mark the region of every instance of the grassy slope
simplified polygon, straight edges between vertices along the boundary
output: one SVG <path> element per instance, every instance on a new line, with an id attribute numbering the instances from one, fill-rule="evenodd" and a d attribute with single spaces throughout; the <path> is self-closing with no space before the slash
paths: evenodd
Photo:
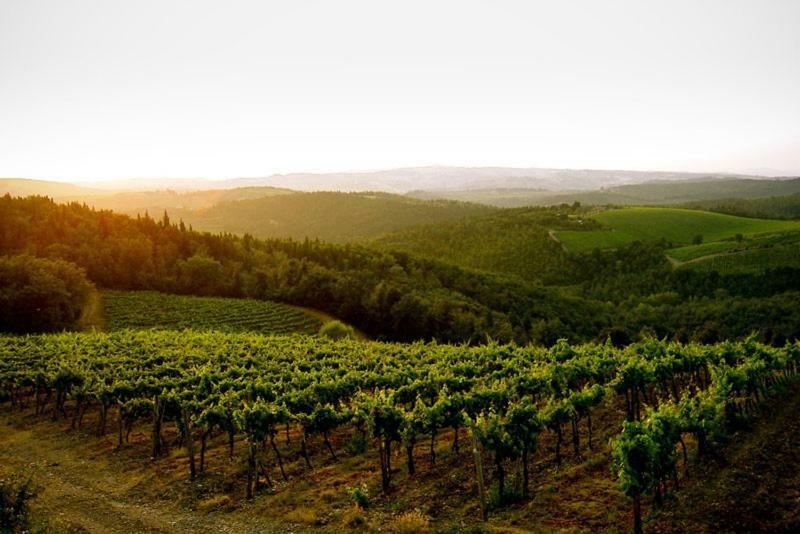
<path id="1" fill-rule="evenodd" d="M 344 242 L 370 237 L 418 225 L 433 224 L 491 213 L 493 209 L 486 206 L 448 201 L 423 201 L 397 195 L 382 193 L 353 193 L 320 192 L 316 193 L 299 193 L 235 202 L 224 202 L 204 210 L 170 212 L 173 218 L 181 217 L 187 224 L 191 223 L 195 229 L 217 232 L 248 233 L 256 237 L 318 238 L 325 241 Z"/>
<path id="2" fill-rule="evenodd" d="M 178 329 L 187 328 L 232 331 L 248 331 L 277 334 L 295 332 L 310 334 L 317 333 L 321 324 L 320 320 L 309 313 L 294 307 L 274 302 L 258 300 L 172 295 L 149 291 L 108 291 L 104 293 L 106 323 L 109 330 L 129 328 L 161 328 Z"/>
<path id="3" fill-rule="evenodd" d="M 556 235 L 571 251 L 586 251 L 595 248 L 611 248 L 638 240 L 658 240 L 663 238 L 676 244 L 689 244 L 696 235 L 702 235 L 705 242 L 717 241 L 733 237 L 739 233 L 747 235 L 795 230 L 800 229 L 800 223 L 792 221 L 753 219 L 693 210 L 673 208 L 639 207 L 609 210 L 592 217 L 610 229 L 584 232 L 578 231 L 561 231 Z"/>

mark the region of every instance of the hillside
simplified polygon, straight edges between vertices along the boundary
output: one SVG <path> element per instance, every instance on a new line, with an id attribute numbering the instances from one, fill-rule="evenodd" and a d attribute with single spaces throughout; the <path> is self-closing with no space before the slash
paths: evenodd
<path id="1" fill-rule="evenodd" d="M 108 195 L 85 197 L 67 196 L 57 199 L 61 201 L 80 201 L 99 209 L 109 209 L 122 213 L 134 215 L 148 212 L 155 215 L 160 214 L 165 210 L 171 211 L 176 209 L 195 210 L 207 208 L 223 202 L 227 202 L 283 195 L 294 193 L 292 190 L 267 187 L 251 187 L 232 189 L 214 189 L 191 192 L 178 192 L 170 190 L 131 192 L 121 192 Z"/>
<path id="2" fill-rule="evenodd" d="M 174 219 L 135 218 L 74 204 L 58 204 L 38 196 L 19 200 L 0 196 L 0 254 L 28 254 L 72 262 L 86 271 L 87 278 L 99 288 L 269 300 L 318 309 L 349 323 L 372 338 L 405 341 L 435 339 L 440 341 L 478 343 L 488 339 L 550 346 L 560 338 L 576 341 L 604 340 L 612 335 L 620 344 L 654 335 L 682 341 L 736 339 L 755 332 L 763 342 L 781 344 L 797 335 L 799 323 L 797 297 L 800 281 L 794 270 L 729 276 L 671 268 L 659 243 L 637 244 L 592 254 L 566 254 L 559 251 L 560 244 L 545 238 L 545 228 L 566 228 L 592 224 L 580 207 L 571 212 L 519 210 L 520 221 L 496 219 L 509 230 L 492 233 L 480 225 L 455 226 L 467 247 L 460 249 L 456 239 L 445 250 L 449 262 L 385 248 L 350 244 L 343 245 L 201 233 L 175 223 Z M 476 255 L 471 260 L 488 262 L 481 272 L 466 264 L 468 244 L 480 244 L 497 252 L 498 261 Z M 410 246 L 425 250 L 424 232 L 407 241 Z M 775 224 L 794 224 L 783 221 L 768 221 Z"/>
<path id="3" fill-rule="evenodd" d="M 558 186 L 547 188 L 504 188 L 498 187 L 464 190 L 437 190 L 415 191 L 408 194 L 416 198 L 433 199 L 440 198 L 481 203 L 501 207 L 510 208 L 531 205 L 545 206 L 578 202 L 589 205 L 666 205 L 732 198 L 755 198 L 795 194 L 800 193 L 800 178 L 790 179 L 762 179 L 727 177 L 706 177 L 679 180 L 672 176 L 670 180 L 660 179 L 630 184 L 612 185 L 590 190 L 567 191 L 568 187 Z"/>
<path id="4" fill-rule="evenodd" d="M 563 280 L 565 272 L 569 271 L 569 259 L 562 247 L 551 235 L 552 228 L 576 228 L 591 226 L 592 221 L 586 219 L 580 210 L 553 208 L 547 209 L 529 208 L 503 210 L 485 216 L 409 229 L 382 236 L 369 242 L 373 245 L 438 259 L 470 268 L 516 275 L 524 279 L 550 281 Z"/>
<path id="5" fill-rule="evenodd" d="M 374 338 L 401 340 L 432 339 L 469 342 L 487 338 L 525 342 L 535 337 L 548 340 L 555 334 L 536 326 L 536 322 L 557 320 L 560 333 L 590 340 L 609 318 L 601 312 L 602 303 L 580 302 L 556 289 L 539 287 L 485 273 L 474 272 L 396 252 L 377 251 L 362 246 L 330 244 L 209 234 L 190 230 L 167 218 L 131 217 L 74 204 L 64 205 L 39 197 L 17 199 L 0 196 L 0 254 L 26 254 L 62 259 L 84 268 L 90 280 L 103 289 L 150 290 L 172 293 L 271 300 L 318 309 L 338 317 Z"/>
<path id="6" fill-rule="evenodd" d="M 433 224 L 491 213 L 495 209 L 485 206 L 449 201 L 423 201 L 385 193 L 357 193 L 317 192 L 313 193 L 298 193 L 233 202 L 223 202 L 207 209 L 193 211 L 185 210 L 170 210 L 172 219 L 178 218 L 198 229 L 214 232 L 246 233 L 261 238 L 319 239 L 331 242 L 345 242 L 378 235 L 417 225 Z"/>
<path id="7" fill-rule="evenodd" d="M 75 197 L 88 197 L 106 194 L 109 193 L 101 189 L 86 187 L 68 183 L 51 181 L 19 178 L 0 178 L 0 196 L 7 194 L 14 196 L 22 196 L 37 195 L 48 196 L 52 198 Z"/>
<path id="8" fill-rule="evenodd" d="M 800 229 L 800 222 L 758 219 L 739 217 L 723 214 L 675 208 L 638 207 L 606 210 L 591 217 L 603 225 L 606 229 L 587 231 L 557 231 L 557 237 L 571 251 L 586 251 L 596 248 L 612 248 L 636 241 L 656 241 L 662 239 L 674 244 L 690 244 L 696 236 L 702 236 L 703 242 L 712 242 L 732 238 L 739 234 L 746 235 L 772 233 L 776 233 Z"/>

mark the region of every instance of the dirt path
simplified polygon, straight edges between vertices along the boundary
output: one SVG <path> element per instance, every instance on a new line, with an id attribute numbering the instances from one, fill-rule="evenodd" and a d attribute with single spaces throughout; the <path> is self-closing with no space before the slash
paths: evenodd
<path id="1" fill-rule="evenodd" d="M 800 387 L 795 386 L 789 395 L 771 402 L 761 413 L 761 417 L 752 429 L 735 434 L 724 458 L 711 463 L 700 470 L 692 472 L 692 479 L 697 481 L 677 494 L 677 501 L 660 514 L 650 529 L 656 532 L 800 532 L 800 417 Z"/>
<path id="2" fill-rule="evenodd" d="M 733 256 L 746 253 L 755 250 L 760 250 L 753 248 L 751 249 L 747 249 L 730 252 L 720 252 L 694 258 L 684 261 L 679 260 L 666 254 L 667 259 L 675 266 L 679 266 L 706 261 L 713 258 L 725 256 Z"/>
<path id="3" fill-rule="evenodd" d="M 137 494 L 135 487 L 138 482 L 136 475 L 108 468 L 107 462 L 115 461 L 105 455 L 94 457 L 91 446 L 82 449 L 77 443 L 80 437 L 68 435 L 49 424 L 36 424 L 20 428 L 5 411 L 0 418 L 0 472 L 12 472 L 22 469 L 32 472 L 41 492 L 34 500 L 32 507 L 34 518 L 44 519 L 53 531 L 62 532 L 118 533 L 153 532 L 177 533 L 190 532 L 252 533 L 259 532 L 298 532 L 298 528 L 271 524 L 261 518 L 249 516 L 245 509 L 236 513 L 214 512 L 199 512 L 183 509 L 170 500 L 151 500 Z"/>
<path id="4" fill-rule="evenodd" d="M 559 244 L 564 252 L 567 252 L 567 249 L 565 245 L 558 238 L 554 230 L 550 229 L 549 231 L 548 229 L 548 237 L 556 243 Z"/>

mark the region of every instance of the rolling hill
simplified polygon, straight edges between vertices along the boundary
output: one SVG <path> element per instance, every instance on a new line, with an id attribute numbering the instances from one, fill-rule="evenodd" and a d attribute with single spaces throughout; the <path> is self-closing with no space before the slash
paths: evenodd
<path id="1" fill-rule="evenodd" d="M 484 216 L 407 229 L 379 237 L 368 242 L 372 245 L 392 250 L 399 250 L 426 257 L 441 260 L 469 268 L 515 275 L 527 280 L 561 280 L 568 259 L 561 245 L 551 237 L 549 229 L 554 228 L 577 228 L 584 224 L 591 224 L 569 209 L 520 208 L 511 210 L 501 210 Z"/>
<path id="2" fill-rule="evenodd" d="M 90 197 L 99 195 L 108 194 L 108 192 L 102 189 L 81 186 L 69 183 L 21 178 L 0 178 L 0 196 L 7 194 L 14 196 L 24 196 L 35 195 L 48 196 L 55 199 L 59 199 L 67 197 Z"/>
<path id="3" fill-rule="evenodd" d="M 210 207 L 219 203 L 294 193 L 292 190 L 269 187 L 244 187 L 233 189 L 206 189 L 195 191 L 179 191 L 168 189 L 145 191 L 123 191 L 117 192 L 110 190 L 51 181 L 23 179 L 0 179 L 0 195 L 7 194 L 22 197 L 32 195 L 46 196 L 60 202 L 81 202 L 98 209 L 109 209 L 119 212 L 133 215 L 148 212 L 152 214 L 159 213 L 166 209 L 188 209 L 192 210 Z"/>
<path id="4" fill-rule="evenodd" d="M 173 219 L 182 218 L 184 222 L 197 229 L 215 232 L 247 233 L 259 238 L 282 237 L 301 239 L 307 238 L 335 242 L 344 242 L 376 236 L 381 234 L 419 225 L 434 224 L 492 213 L 495 209 L 486 206 L 450 201 L 423 201 L 386 193 L 357 193 L 318 192 L 314 193 L 297 193 L 232 202 L 223 202 L 209 208 L 200 210 L 170 210 Z"/>
<path id="5" fill-rule="evenodd" d="M 172 210 L 176 209 L 193 210 L 208 208 L 223 202 L 231 202 L 291 194 L 292 190 L 267 187 L 245 187 L 234 189 L 216 189 L 188 192 L 178 192 L 170 190 L 131 192 L 121 192 L 108 195 L 87 198 L 79 197 L 65 197 L 60 200 L 67 201 L 76 200 L 85 202 L 91 206 L 100 209 L 109 209 L 119 212 L 133 215 L 148 212 L 152 214 L 159 214 L 164 210 Z"/>
<path id="6" fill-rule="evenodd" d="M 701 178 L 685 179 L 656 180 L 639 183 L 609 186 L 593 190 L 565 191 L 566 187 L 550 189 L 544 188 L 510 188 L 494 187 L 482 189 L 414 191 L 408 194 L 414 198 L 431 199 L 442 198 L 481 203 L 505 208 L 538 205 L 544 206 L 578 202 L 590 205 L 670 205 L 721 199 L 745 199 L 800 194 L 800 178 L 790 179 L 760 179 L 729 177 L 706 177 Z"/>

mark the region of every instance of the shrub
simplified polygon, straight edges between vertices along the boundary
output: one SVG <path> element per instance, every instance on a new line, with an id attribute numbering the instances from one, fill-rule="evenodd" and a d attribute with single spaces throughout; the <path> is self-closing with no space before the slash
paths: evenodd
<path id="1" fill-rule="evenodd" d="M 348 492 L 351 498 L 356 505 L 362 509 L 365 509 L 369 507 L 370 503 L 369 491 L 366 485 L 362 483 L 361 485 L 353 488 L 349 488 Z"/>
<path id="2" fill-rule="evenodd" d="M 38 493 L 30 476 L 13 475 L 8 478 L 0 480 L 0 532 L 16 532 L 28 530 L 29 522 L 29 501 Z"/>
<path id="3" fill-rule="evenodd" d="M 325 337 L 336 340 L 336 339 L 351 338 L 355 337 L 353 328 L 337 320 L 333 320 L 322 325 L 320 329 L 319 334 Z"/>

